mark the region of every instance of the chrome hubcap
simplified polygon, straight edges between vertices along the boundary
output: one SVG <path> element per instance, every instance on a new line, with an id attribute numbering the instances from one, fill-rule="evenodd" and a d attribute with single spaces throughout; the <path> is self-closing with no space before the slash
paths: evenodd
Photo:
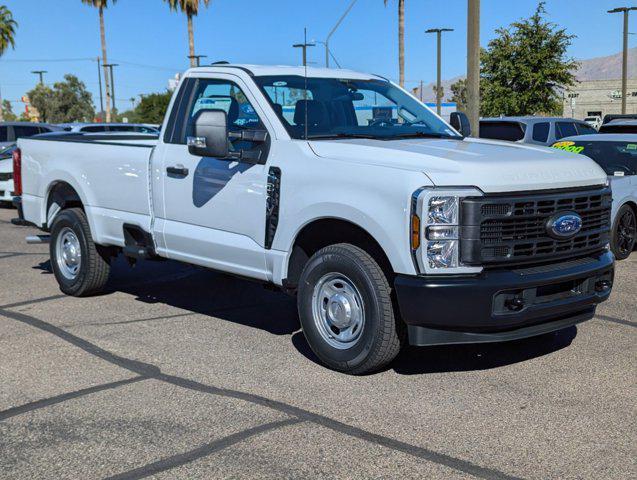
<path id="1" fill-rule="evenodd" d="M 352 281 L 342 274 L 330 273 L 323 276 L 317 283 L 313 292 L 312 305 L 314 322 L 322 338 L 330 345 L 335 348 L 342 349 L 349 348 L 356 344 L 360 338 L 364 324 L 364 309 L 361 295 Z"/>
<path id="2" fill-rule="evenodd" d="M 57 237 L 56 248 L 56 260 L 59 270 L 66 279 L 73 280 L 76 278 L 79 272 L 81 264 L 81 248 L 79 240 L 74 232 L 69 228 L 65 226 Z"/>

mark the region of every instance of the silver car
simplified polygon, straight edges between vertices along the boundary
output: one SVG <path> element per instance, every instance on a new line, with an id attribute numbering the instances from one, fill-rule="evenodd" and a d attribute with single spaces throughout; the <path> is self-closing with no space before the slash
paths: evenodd
<path id="1" fill-rule="evenodd" d="M 595 129 L 586 122 L 570 118 L 525 116 L 523 117 L 512 117 L 484 118 L 480 119 L 480 138 L 494 139 L 549 146 L 558 140 L 571 136 L 598 133 Z"/>
<path id="2" fill-rule="evenodd" d="M 554 144 L 553 147 L 587 156 L 592 159 L 602 167 L 609 177 L 612 189 L 613 201 L 611 217 L 612 221 L 612 228 L 611 247 L 617 259 L 621 260 L 627 258 L 635 248 L 637 236 L 637 134 L 612 134 L 608 133 L 567 137 Z"/>

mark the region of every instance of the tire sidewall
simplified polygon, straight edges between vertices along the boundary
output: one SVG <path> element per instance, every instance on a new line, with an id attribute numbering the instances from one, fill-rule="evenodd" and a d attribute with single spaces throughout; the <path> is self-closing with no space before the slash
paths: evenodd
<path id="1" fill-rule="evenodd" d="M 89 254 L 89 241 L 83 227 L 81 220 L 75 212 L 67 211 L 63 211 L 56 218 L 51 229 L 50 253 L 51 265 L 53 272 L 61 290 L 68 295 L 76 295 L 83 287 L 88 268 Z M 80 243 L 82 260 L 78 274 L 75 279 L 71 280 L 67 278 L 61 273 L 57 264 L 57 255 L 56 250 L 58 237 L 61 231 L 65 227 L 72 229 Z"/>
<path id="2" fill-rule="evenodd" d="M 381 327 L 380 316 L 383 312 L 379 296 L 370 273 L 362 266 L 346 255 L 333 252 L 325 253 L 311 258 L 304 270 L 299 284 L 298 303 L 302 330 L 313 351 L 323 362 L 332 367 L 353 369 L 365 361 L 379 339 L 379 331 Z M 316 326 L 313 318 L 312 299 L 315 286 L 321 277 L 329 273 L 341 273 L 351 280 L 357 288 L 362 300 L 364 307 L 365 320 L 361 337 L 352 347 L 345 349 L 339 349 L 331 346 L 323 339 Z"/>
<path id="3" fill-rule="evenodd" d="M 618 211 L 614 222 L 612 236 L 612 240 L 613 252 L 617 260 L 623 260 L 627 258 L 631 254 L 630 250 L 627 254 L 620 254 L 618 247 L 618 231 L 621 219 L 627 210 L 637 219 L 635 213 L 630 206 L 625 204 L 620 207 Z M 633 251 L 635 247 L 635 244 L 633 244 Z"/>

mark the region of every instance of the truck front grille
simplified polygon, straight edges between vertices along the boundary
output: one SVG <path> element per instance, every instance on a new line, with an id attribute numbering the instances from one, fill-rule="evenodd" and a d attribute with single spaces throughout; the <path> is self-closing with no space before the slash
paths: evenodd
<path id="1" fill-rule="evenodd" d="M 0 181 L 8 181 L 13 179 L 13 173 L 9 172 L 5 173 L 0 173 Z"/>
<path id="2" fill-rule="evenodd" d="M 461 258 L 463 263 L 471 265 L 490 265 L 520 263 L 537 263 L 555 258 L 565 259 L 602 249 L 609 241 L 611 203 L 612 199 L 610 189 L 606 188 L 600 188 L 593 190 L 566 191 L 547 193 L 510 196 L 488 196 L 465 199 L 462 204 L 461 247 Z M 551 218 L 563 213 L 578 213 L 582 220 L 582 226 L 575 236 L 567 239 L 557 239 L 549 235 L 548 223 Z"/>

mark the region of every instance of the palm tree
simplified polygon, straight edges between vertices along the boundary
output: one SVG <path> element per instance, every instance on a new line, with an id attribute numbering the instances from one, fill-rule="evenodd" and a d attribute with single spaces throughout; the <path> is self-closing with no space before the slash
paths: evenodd
<path id="1" fill-rule="evenodd" d="M 399 83 L 401 87 L 404 87 L 405 78 L 405 66 L 404 43 L 404 37 L 405 15 L 405 0 L 398 0 L 398 8 L 399 30 Z M 385 7 L 388 4 L 388 0 L 384 0 Z"/>
<path id="2" fill-rule="evenodd" d="M 194 68 L 197 64 L 195 56 L 193 21 L 193 16 L 197 16 L 199 10 L 200 2 L 203 2 L 204 7 L 208 7 L 211 0 L 164 0 L 167 1 L 171 10 L 180 10 L 187 15 L 189 43 L 189 50 L 190 66 Z"/>
<path id="3" fill-rule="evenodd" d="M 104 22 L 104 9 L 108 7 L 109 0 L 82 0 L 82 3 L 92 6 L 99 9 L 100 33 L 102 53 L 102 61 L 104 70 L 104 74 L 106 97 L 106 122 L 111 122 L 111 95 L 109 74 L 107 64 L 108 66 L 106 47 L 106 42 Z M 113 5 L 117 0 L 111 0 Z"/>
<path id="4" fill-rule="evenodd" d="M 15 30 L 17 26 L 17 22 L 13 19 L 11 11 L 6 6 L 2 5 L 0 8 L 0 57 L 9 47 L 14 48 L 15 44 L 14 40 L 15 36 Z"/>

